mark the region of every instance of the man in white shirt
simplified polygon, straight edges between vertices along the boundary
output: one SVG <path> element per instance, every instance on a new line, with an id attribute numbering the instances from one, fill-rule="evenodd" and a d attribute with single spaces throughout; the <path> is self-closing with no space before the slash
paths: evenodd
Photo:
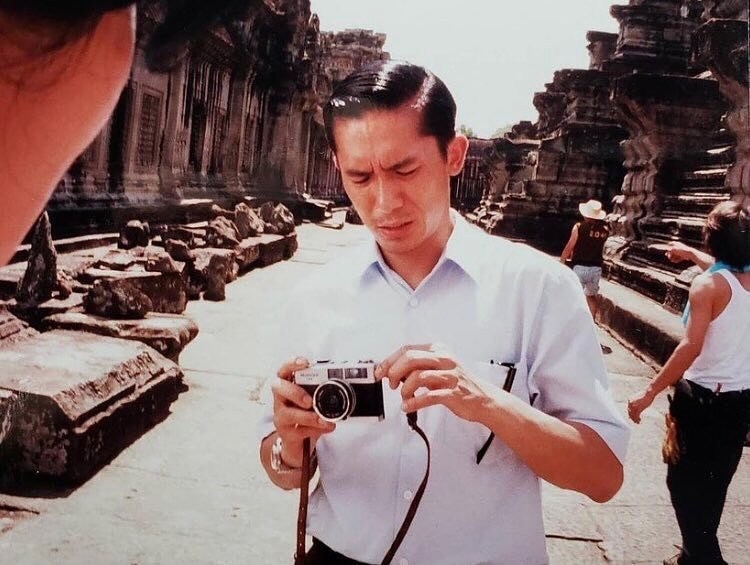
<path id="1" fill-rule="evenodd" d="M 413 521 L 392 562 L 403 564 L 547 563 L 539 478 L 605 502 L 620 489 L 629 431 L 609 396 L 606 372 L 591 319 L 578 281 L 566 267 L 530 248 L 482 233 L 450 209 L 450 178 L 461 171 L 469 141 L 455 132 L 455 102 L 442 81 L 421 67 L 399 62 L 380 62 L 352 74 L 337 87 L 324 112 L 327 133 L 346 192 L 375 241 L 326 265 L 302 282 L 289 299 L 282 347 L 286 358 L 272 387 L 273 404 L 259 426 L 261 462 L 275 485 L 288 489 L 300 487 L 303 439 L 310 438 L 316 452 L 321 478 L 310 499 L 308 530 L 315 540 L 306 563 L 380 563 L 391 546 L 425 474 L 428 456 L 423 440 L 408 425 L 406 413 L 415 411 L 431 447 L 429 480 Z M 384 380 L 385 420 L 378 422 L 343 421 L 335 425 L 322 420 L 311 409 L 311 396 L 292 382 L 293 371 L 306 366 L 308 360 L 379 360 L 377 375 Z M 517 371 L 510 393 L 502 390 L 506 372 L 501 363 L 513 363 Z M 477 456 L 492 432 L 496 436 L 479 463 Z"/>

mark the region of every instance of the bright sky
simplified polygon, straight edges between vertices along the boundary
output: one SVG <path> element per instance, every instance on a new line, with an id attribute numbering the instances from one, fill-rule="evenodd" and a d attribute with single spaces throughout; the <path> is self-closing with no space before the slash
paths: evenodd
<path id="1" fill-rule="evenodd" d="M 428 67 L 445 82 L 457 101 L 458 110 L 457 125 L 466 124 L 477 136 L 487 137 L 500 127 L 525 119 L 535 121 L 538 115 L 532 103 L 533 94 L 544 89 L 544 84 L 551 81 L 554 71 L 565 68 L 588 68 L 586 32 L 590 30 L 618 32 L 618 23 L 609 13 L 610 4 L 626 4 L 624 0 L 463 0 L 457 2 L 441 0 L 311 0 L 312 10 L 320 16 L 321 31 L 338 31 L 348 28 L 364 28 L 388 34 L 385 49 L 395 59 L 403 59 Z"/>

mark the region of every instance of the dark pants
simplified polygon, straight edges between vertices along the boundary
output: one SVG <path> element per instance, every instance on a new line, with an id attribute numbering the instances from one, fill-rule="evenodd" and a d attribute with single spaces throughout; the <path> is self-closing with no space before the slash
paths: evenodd
<path id="1" fill-rule="evenodd" d="M 741 458 L 744 440 L 750 420 L 750 390 L 717 394 L 706 388 L 682 379 L 675 386 L 675 393 L 670 405 L 670 413 L 676 421 L 681 455 L 678 463 L 668 465 L 667 484 L 682 537 L 682 553 L 679 560 L 680 565 L 700 564 L 705 565 L 724 564 L 717 537 L 717 532 L 721 518 L 728 488 Z"/>
<path id="2" fill-rule="evenodd" d="M 367 565 L 367 564 L 351 559 L 341 554 L 336 552 L 316 538 L 313 538 L 313 542 L 311 547 L 305 557 L 305 565 Z"/>

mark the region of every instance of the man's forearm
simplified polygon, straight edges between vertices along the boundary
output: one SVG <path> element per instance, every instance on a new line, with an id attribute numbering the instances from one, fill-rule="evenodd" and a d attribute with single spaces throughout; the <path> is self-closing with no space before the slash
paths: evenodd
<path id="1" fill-rule="evenodd" d="M 487 406 L 487 416 L 482 421 L 518 455 L 525 464 L 541 478 L 559 487 L 578 491 L 598 502 L 603 502 L 613 497 L 622 485 L 623 477 L 622 465 L 601 437 L 586 425 L 576 422 L 567 422 L 541 412 L 509 394 L 499 390 L 490 400 Z"/>

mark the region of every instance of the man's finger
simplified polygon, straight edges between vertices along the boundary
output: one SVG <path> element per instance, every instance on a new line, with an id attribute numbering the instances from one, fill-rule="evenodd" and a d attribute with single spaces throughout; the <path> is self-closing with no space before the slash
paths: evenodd
<path id="1" fill-rule="evenodd" d="M 437 389 L 439 390 L 429 391 L 423 394 L 416 396 L 404 401 L 402 404 L 402 410 L 407 413 L 412 412 L 431 406 L 441 404 L 445 405 L 447 400 L 451 398 L 452 394 L 452 390 L 448 389 Z"/>
<path id="2" fill-rule="evenodd" d="M 386 377 L 392 365 L 407 351 L 411 349 L 427 351 L 431 350 L 432 346 L 431 344 L 415 344 L 413 345 L 405 345 L 399 348 L 390 355 L 384 360 L 379 363 L 375 371 L 375 376 L 380 379 Z"/>
<path id="3" fill-rule="evenodd" d="M 284 379 L 280 379 L 272 384 L 272 392 L 274 396 L 274 404 L 276 409 L 277 403 L 282 404 L 290 403 L 304 409 L 309 410 L 312 406 L 312 398 L 305 389 Z"/>
<path id="4" fill-rule="evenodd" d="M 450 370 L 456 367 L 455 361 L 448 357 L 448 353 L 438 353 L 433 350 L 428 351 L 416 350 L 407 350 L 400 358 L 399 357 L 391 367 L 387 376 L 391 383 L 391 387 L 395 388 L 410 375 L 413 371 L 438 370 Z"/>
<path id="5" fill-rule="evenodd" d="M 291 380 L 293 376 L 294 371 L 305 368 L 309 366 L 309 362 L 306 358 L 302 357 L 298 357 L 293 360 L 289 361 L 285 363 L 279 368 L 277 372 L 277 376 L 281 379 L 287 380 Z"/>
<path id="6" fill-rule="evenodd" d="M 321 419 L 314 411 L 301 409 L 291 406 L 282 406 L 277 412 L 274 417 L 274 422 L 277 427 L 299 427 L 304 426 L 322 428 L 327 427 L 328 422 Z"/>
<path id="7" fill-rule="evenodd" d="M 455 387 L 457 379 L 454 375 L 441 370 L 424 370 L 413 372 L 403 381 L 401 391 L 402 398 L 406 400 L 414 396 L 415 392 L 420 388 L 426 388 L 430 390 L 445 389 L 451 389 Z"/>

